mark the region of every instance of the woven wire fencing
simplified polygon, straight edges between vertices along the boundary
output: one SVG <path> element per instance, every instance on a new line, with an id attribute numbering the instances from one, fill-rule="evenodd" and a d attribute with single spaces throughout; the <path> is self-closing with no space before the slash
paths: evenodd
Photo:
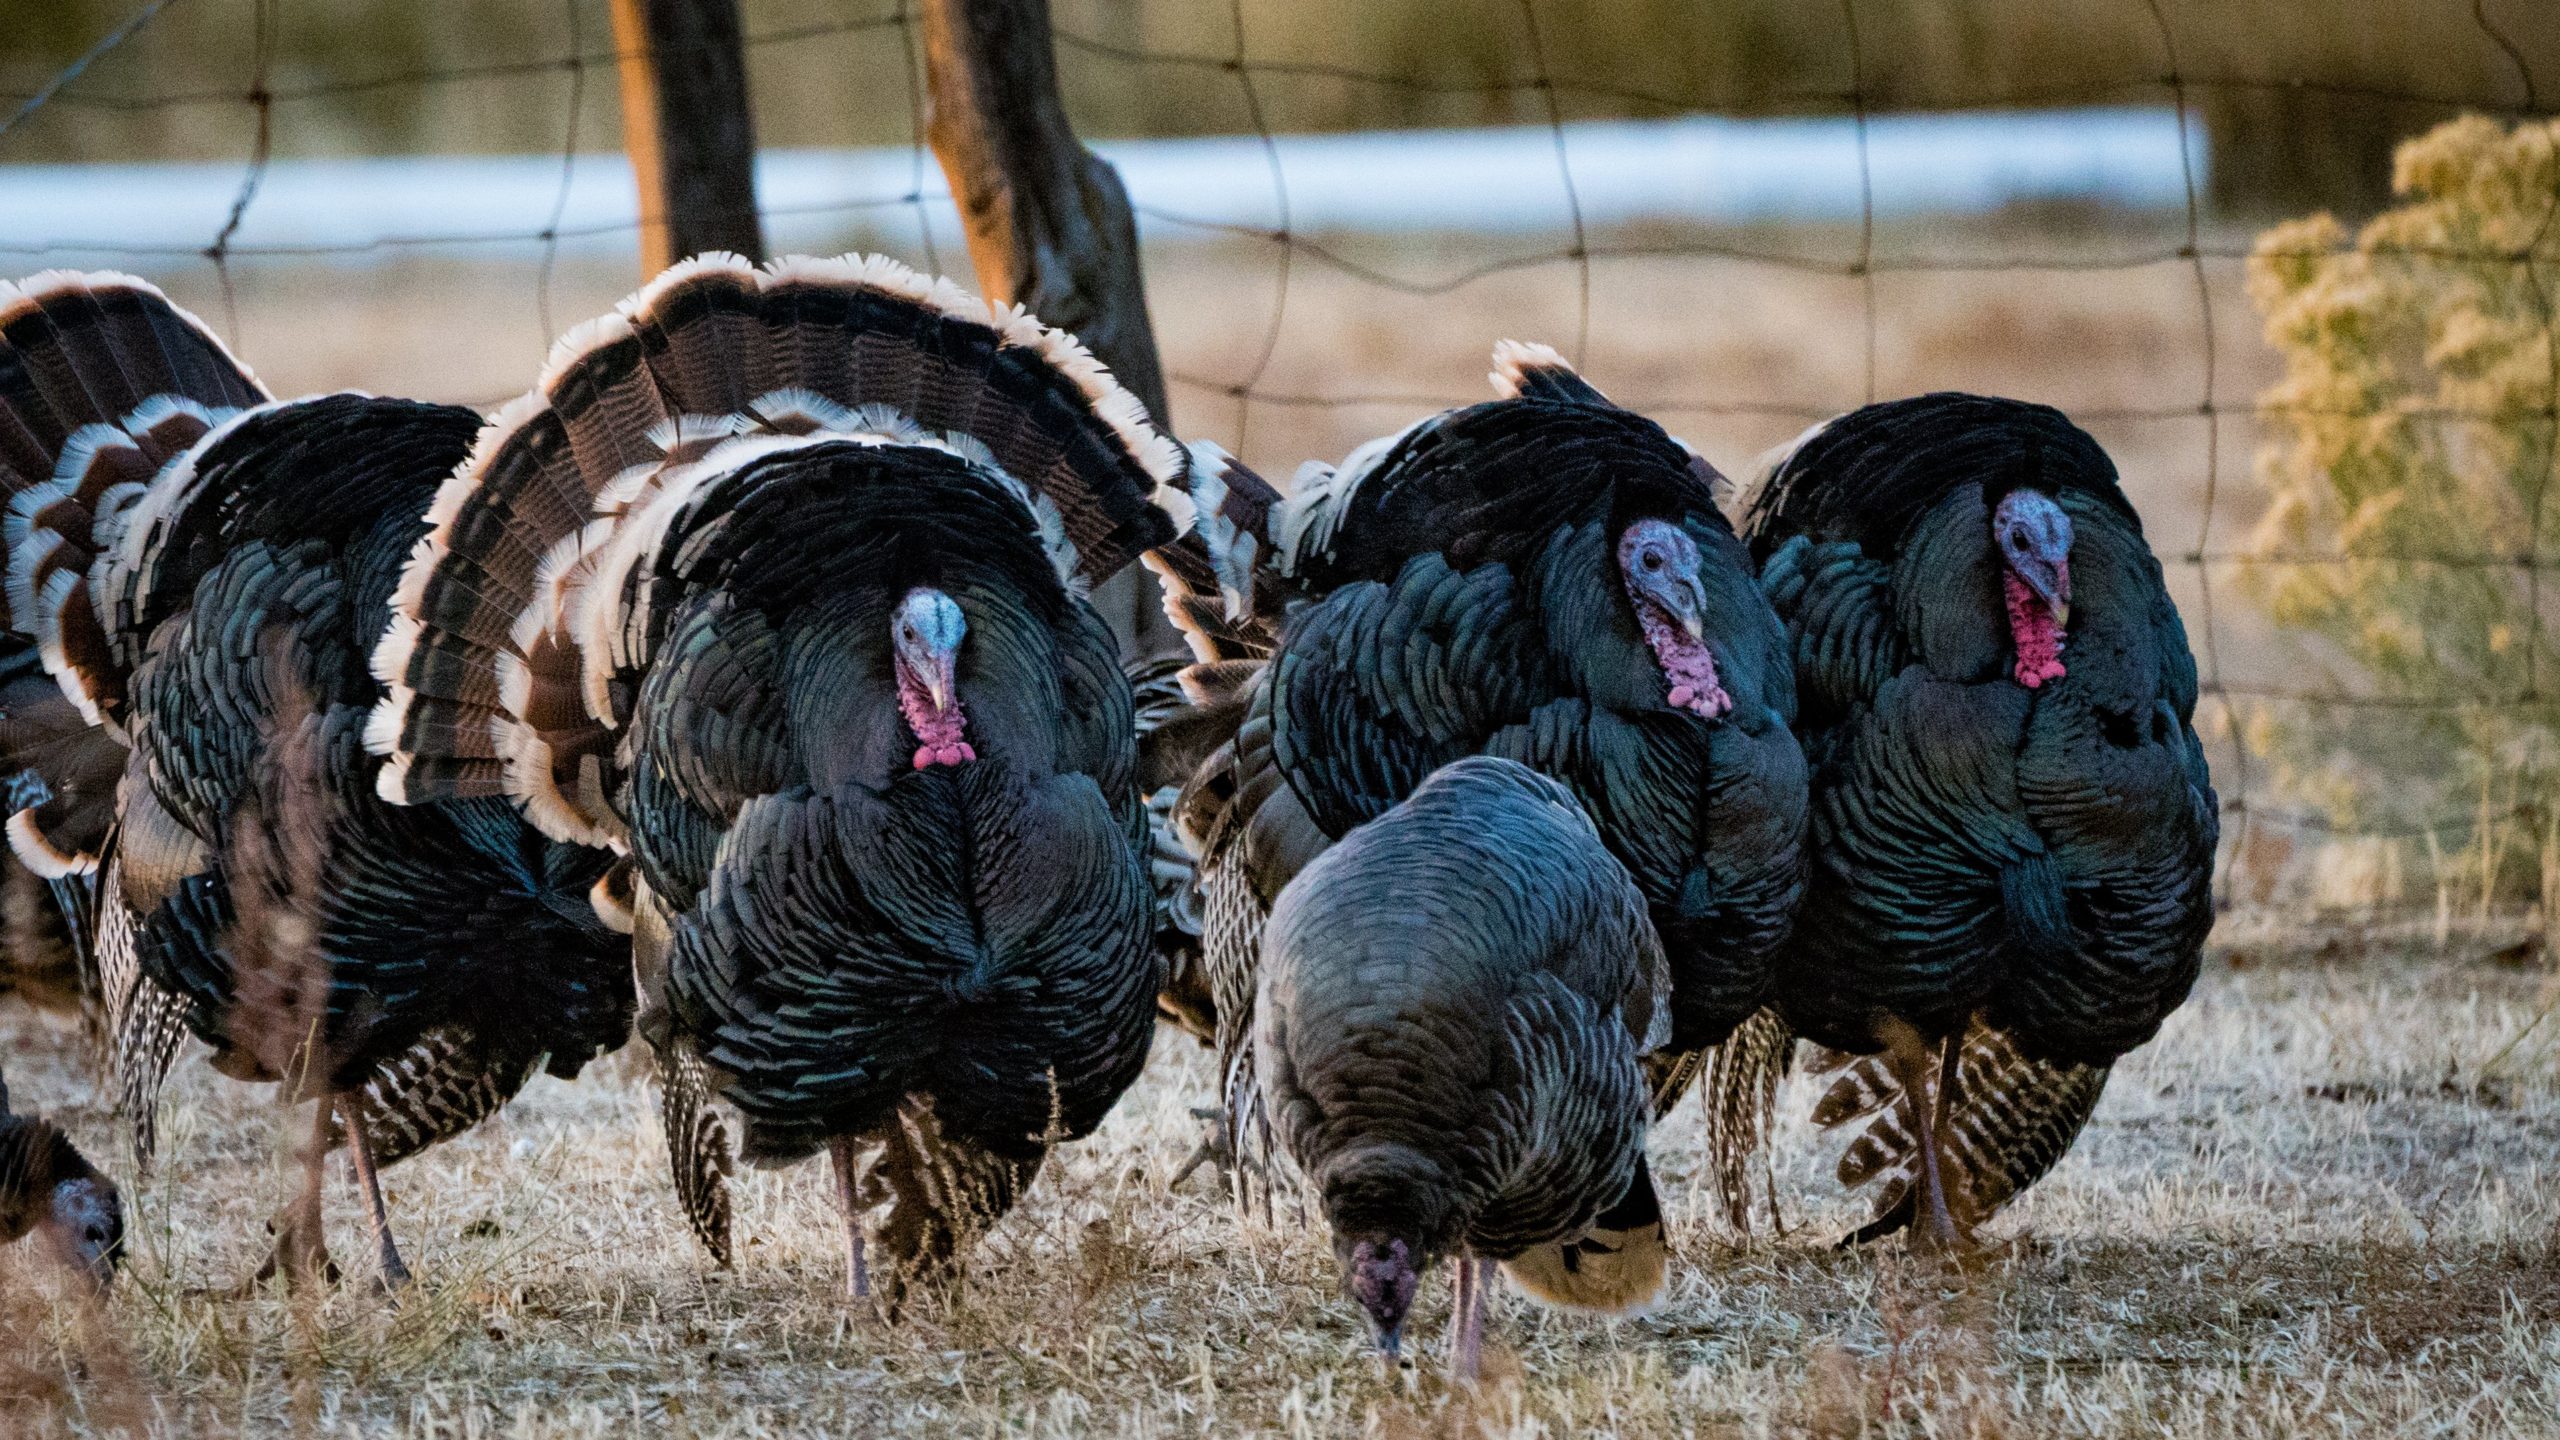
<path id="1" fill-rule="evenodd" d="M 1657 417 L 1738 479 L 1802 428 L 1869 400 L 1951 387 L 2056 403 L 2109 447 L 2165 566 L 2203 677 L 2200 710 L 2226 815 L 2219 892 L 2229 906 L 2454 921 L 2532 915 L 2560 885 L 2560 754 L 2544 496 L 2560 458 L 2560 161 L 2560 16 L 2525 0 L 2394 0 L 2388 5 L 1870 0 L 1694 5 L 1472 0 L 1443 6 L 1090 0 L 1057 5 L 1054 38 L 1071 109 L 1131 181 L 1178 433 L 1221 442 L 1276 479 L 1436 409 L 1482 398 L 1487 350 L 1506 335 L 1555 344 L 1619 401 Z M 435 17 L 298 0 L 101 0 L 56 18 L 52 55 L 1 74 L 0 266 L 131 268 L 200 309 L 285 393 L 348 386 L 493 406 L 532 380 L 549 339 L 637 284 L 607 0 L 457 5 Z M 773 249 L 876 249 L 965 280 L 970 267 L 925 130 L 921 24 L 903 2 L 743 6 Z M 2394 144 L 2467 114 L 2497 165 L 2437 179 L 2488 218 L 2383 223 Z M 2037 185 L 2038 143 L 2094 119 L 2095 187 Z M 2346 478 L 2415 465 L 2379 519 Z M 2359 333 L 2361 360 L 2318 361 L 2321 327 Z M 2460 309 L 2495 335 L 2430 332 L 2430 307 Z M 2452 376 L 2429 389 L 2384 382 L 2431 366 Z M 2342 223 L 2271 226 L 2324 206 Z"/>

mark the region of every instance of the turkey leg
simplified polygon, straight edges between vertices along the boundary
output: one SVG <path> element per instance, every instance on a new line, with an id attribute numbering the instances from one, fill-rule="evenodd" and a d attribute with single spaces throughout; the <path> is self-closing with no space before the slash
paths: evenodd
<path id="1" fill-rule="evenodd" d="M 850 1299 L 866 1303 L 870 1296 L 865 1239 L 856 1197 L 854 1144 L 850 1138 L 839 1137 L 831 1142 L 830 1155 L 838 1201 L 847 1230 L 847 1292 Z"/>
<path id="2" fill-rule="evenodd" d="M 378 1172 L 362 1119 L 359 1102 L 352 1094 L 335 1097 L 336 1108 L 342 1118 L 353 1168 L 366 1196 L 372 1229 L 378 1247 L 381 1283 L 386 1290 L 397 1290 L 410 1284 L 411 1276 L 398 1251 L 391 1232 Z"/>
<path id="3" fill-rule="evenodd" d="M 273 1241 L 258 1269 L 231 1289 L 231 1299 L 250 1299 L 265 1282 L 281 1275 L 290 1289 L 299 1289 L 312 1278 L 333 1286 L 341 1279 L 337 1265 L 328 1254 L 322 1225 L 321 1202 L 324 1163 L 329 1148 L 332 1110 L 326 1100 L 317 1105 L 314 1129 L 303 1155 L 303 1185 L 269 1223 Z"/>
<path id="4" fill-rule="evenodd" d="M 1479 1376 L 1485 1301 L 1484 1295 L 1490 1263 L 1462 1251 L 1453 1267 L 1455 1294 L 1452 1315 L 1451 1379 L 1472 1384 Z"/>
<path id="5" fill-rule="evenodd" d="M 1941 1114 L 1943 1097 L 1937 1093 L 1941 1058 L 1908 1024 L 1890 1020 L 1884 1030 L 1887 1062 L 1906 1104 L 1908 1122 L 1918 1152 L 1921 1190 L 1919 1212 L 1913 1233 L 1916 1246 L 1945 1255 L 1961 1251 L 1970 1242 L 1949 1205 L 1941 1154 Z M 1951 1052 L 1953 1041 L 1943 1042 Z"/>

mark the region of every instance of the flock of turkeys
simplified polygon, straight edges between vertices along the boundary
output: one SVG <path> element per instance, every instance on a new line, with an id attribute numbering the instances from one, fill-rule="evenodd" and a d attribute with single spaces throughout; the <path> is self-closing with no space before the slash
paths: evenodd
<path id="1" fill-rule="evenodd" d="M 52 272 L 0 289 L 0 490 L 8 495 L 0 766 L 11 777 L 6 931 L 13 984 L 85 1003 L 140 1157 L 149 1158 L 161 1079 L 192 1036 L 221 1073 L 313 1102 L 305 1188 L 278 1216 L 259 1280 L 333 1277 L 319 1221 L 324 1156 L 343 1145 L 368 1205 L 383 1284 L 406 1280 L 378 1172 L 493 1115 L 539 1070 L 566 1078 L 638 1034 L 655 1061 L 676 1204 L 713 1258 L 730 1260 L 730 1170 L 826 1155 L 845 1226 L 847 1291 L 893 1316 L 912 1286 L 944 1282 L 1061 1145 L 1092 1132 L 1142 1070 L 1161 1019 L 1215 1047 L 1222 1091 L 1205 1148 L 1238 1188 L 1297 1185 L 1328 1225 L 1344 1289 L 1392 1354 L 1425 1271 L 1455 1275 L 1453 1368 L 1473 1372 L 1493 1270 L 1548 1304 L 1619 1313 L 1651 1302 L 1669 1266 L 1647 1125 L 1699 1088 L 1723 1210 L 1743 1226 L 1782 1075 L 1798 1062 L 1838 1072 L 1814 1119 L 1852 1132 L 1840 1178 L 1872 1195 L 1874 1235 L 1945 1249 L 2053 1166 L 2090 1116 L 2110 1068 L 2186 997 L 2207 931 L 2217 807 L 2192 723 L 2197 675 L 2159 569 L 2104 452 L 2051 408 L 1950 393 L 1869 406 L 1809 431 L 1749 494 L 1536 345 L 1497 348 L 1493 400 L 1429 417 L 1277 489 L 1210 445 L 1179 447 L 1072 337 L 882 259 L 690 260 L 560 341 L 534 390 L 494 414 L 346 393 L 279 401 L 202 325 L 138 279 Z M 0 1242 L 32 1232 L 103 1287 L 122 1242 L 116 1189 L 49 1123 L 10 1116 L 0 1089 Z M 1088 591 L 1137 561 L 1156 572 L 1192 658 L 1129 664 Z"/>

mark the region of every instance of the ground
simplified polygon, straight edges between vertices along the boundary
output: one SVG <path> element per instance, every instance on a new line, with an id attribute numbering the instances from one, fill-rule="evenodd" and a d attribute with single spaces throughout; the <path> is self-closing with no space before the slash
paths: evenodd
<path id="1" fill-rule="evenodd" d="M 1653 1141 L 1679 1249 L 1674 1288 L 1651 1316 L 1617 1323 L 1536 1311 L 1507 1291 L 1494 1307 L 1488 1383 L 1458 1395 L 1438 1377 L 1445 1293 L 1435 1276 L 1414 1324 L 1416 1369 L 1382 1375 L 1356 1309 L 1335 1295 L 1327 1245 L 1283 1204 L 1271 1225 L 1241 1220 L 1201 1179 L 1169 1191 L 1209 1078 L 1199 1048 L 1168 1030 L 1148 1074 L 1097 1136 L 1066 1151 L 981 1251 L 961 1291 L 887 1328 L 843 1305 L 829 1186 L 817 1164 L 742 1179 L 737 1269 L 713 1271 L 674 1215 L 647 1084 L 627 1060 L 606 1060 L 575 1085 L 542 1079 L 500 1122 L 390 1172 L 391 1208 L 420 1283 L 396 1307 L 354 1285 L 305 1312 L 274 1296 L 243 1302 L 200 1297 L 255 1261 L 261 1219 L 291 1183 L 283 1136 L 301 1131 L 267 1097 L 182 1061 L 161 1168 L 127 1190 L 137 1255 L 111 1304 L 95 1315 L 36 1283 L 27 1254 L 10 1257 L 0 1434 L 96 1431 L 130 1420 L 168 1436 L 361 1433 L 410 1436 L 1225 1435 L 2536 1435 L 2560 1433 L 2559 1076 L 2550 972 L 2457 938 L 2446 951 L 2382 935 L 2307 946 L 2286 932 L 2233 926 L 2190 1004 L 2119 1070 L 2090 1133 L 2050 1180 L 1991 1228 L 1992 1252 L 1969 1272 L 1949 1272 L 1888 1247 L 1842 1254 L 1828 1244 L 1856 1212 L 1826 1184 L 1818 1143 L 1798 1126 L 1782 1137 L 1790 1232 L 1736 1247 L 1713 1219 L 1693 1105 Z M 117 1150 L 68 1030 L 12 1012 L 0 1024 L 18 1102 L 63 1117 L 96 1155 Z M 329 1198 L 337 1256 L 365 1275 L 353 1186 L 334 1165 Z M 1801 1115 L 1813 1093 L 1799 1080 L 1784 1103 Z"/>

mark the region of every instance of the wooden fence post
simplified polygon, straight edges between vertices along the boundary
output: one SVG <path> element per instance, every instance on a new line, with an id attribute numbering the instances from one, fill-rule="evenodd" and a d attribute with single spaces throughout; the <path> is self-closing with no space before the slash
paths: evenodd
<path id="1" fill-rule="evenodd" d="M 625 139 L 639 189 L 643 272 L 652 276 L 677 260 L 708 250 L 729 250 L 760 261 L 764 252 L 753 182 L 755 143 L 747 93 L 738 0 L 611 0 Z"/>
<path id="2" fill-rule="evenodd" d="M 927 131 L 962 219 L 981 292 L 992 300 L 1021 304 L 1048 323 L 1075 333 L 1145 405 L 1159 426 L 1170 420 L 1165 382 L 1147 309 L 1134 217 L 1115 169 L 1085 148 L 1072 130 L 1058 87 L 1048 0 L 921 0 L 929 99 Z M 1134 566 L 1096 593 L 1095 601 L 1136 654 L 1170 653 L 1180 642 L 1156 603 L 1153 578 Z"/>

